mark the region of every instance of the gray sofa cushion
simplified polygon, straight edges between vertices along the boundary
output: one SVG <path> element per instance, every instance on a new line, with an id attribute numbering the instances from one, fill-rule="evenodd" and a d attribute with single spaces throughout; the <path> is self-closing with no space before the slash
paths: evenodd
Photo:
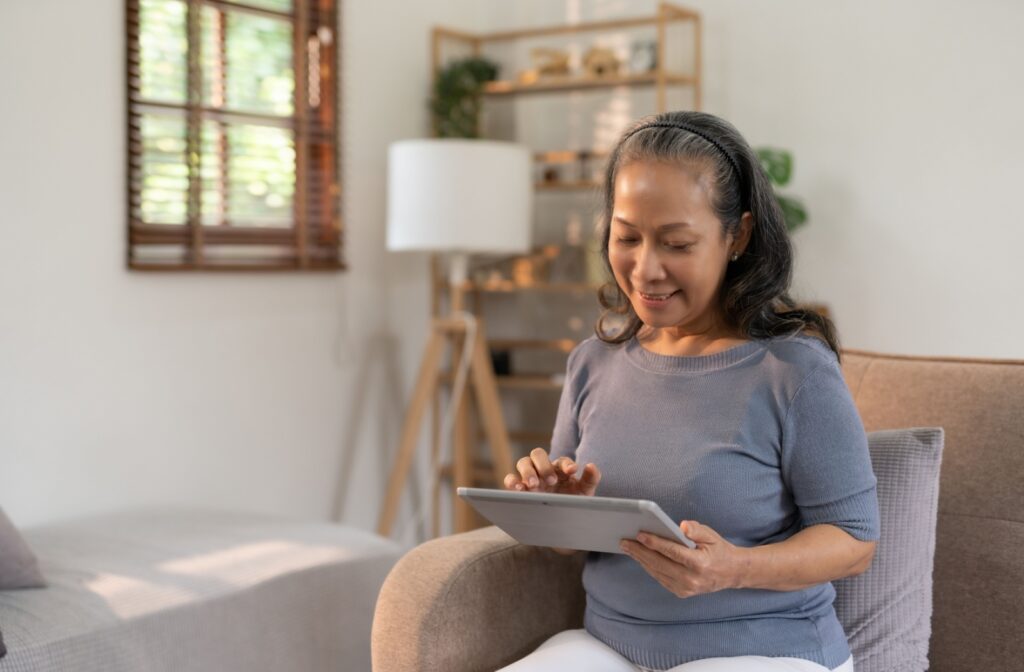
<path id="1" fill-rule="evenodd" d="M 2 509 L 0 509 L 0 590 L 43 587 L 45 583 L 37 562 L 37 558 Z M 2 642 L 0 642 L 0 651 L 2 651 Z"/>
<path id="2" fill-rule="evenodd" d="M 872 567 L 861 575 L 835 582 L 837 614 L 849 638 L 857 672 L 922 672 L 928 669 L 928 646 L 931 629 L 932 599 L 932 578 L 940 467 L 944 435 L 942 428 L 915 428 L 872 432 L 867 435 L 872 463 L 878 482 L 878 494 L 881 518 L 881 535 Z"/>

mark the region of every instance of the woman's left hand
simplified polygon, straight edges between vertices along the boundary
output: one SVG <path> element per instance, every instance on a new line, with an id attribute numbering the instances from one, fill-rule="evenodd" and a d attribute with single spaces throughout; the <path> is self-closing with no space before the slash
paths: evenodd
<path id="1" fill-rule="evenodd" d="M 696 549 L 690 549 L 683 544 L 648 533 L 641 533 L 636 540 L 623 539 L 620 546 L 625 553 L 635 560 L 666 589 L 681 598 L 732 588 L 740 587 L 743 563 L 743 549 L 728 542 L 710 527 L 693 521 L 680 522 L 681 531 L 698 545 Z"/>

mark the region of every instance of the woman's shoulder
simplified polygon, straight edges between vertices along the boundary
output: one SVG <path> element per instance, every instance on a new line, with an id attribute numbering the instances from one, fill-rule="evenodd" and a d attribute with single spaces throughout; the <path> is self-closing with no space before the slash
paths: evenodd
<path id="1" fill-rule="evenodd" d="M 603 341 L 595 335 L 592 335 L 577 344 L 569 354 L 569 360 L 570 368 L 575 365 L 586 365 L 601 362 L 614 354 L 622 348 L 621 344 L 614 344 Z"/>
<path id="2" fill-rule="evenodd" d="M 772 363 L 779 367 L 787 370 L 797 376 L 801 377 L 823 367 L 833 367 L 838 369 L 838 359 L 835 353 L 823 339 L 802 332 L 789 335 L 774 337 L 764 341 L 765 348 Z"/>

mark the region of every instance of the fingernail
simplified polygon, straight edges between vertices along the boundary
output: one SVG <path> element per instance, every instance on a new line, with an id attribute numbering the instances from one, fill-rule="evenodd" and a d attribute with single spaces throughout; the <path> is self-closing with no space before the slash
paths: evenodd
<path id="1" fill-rule="evenodd" d="M 557 476 L 553 475 L 549 475 L 546 479 L 547 484 L 550 485 L 554 485 L 557 481 Z"/>
<path id="2" fill-rule="evenodd" d="M 620 548 L 624 553 L 629 554 L 629 548 L 626 542 L 620 542 Z"/>
<path id="3" fill-rule="evenodd" d="M 534 477 L 530 477 L 529 482 L 530 487 L 537 487 L 539 484 L 538 478 Z"/>
<path id="4" fill-rule="evenodd" d="M 640 543 L 644 543 L 645 545 L 648 540 L 647 536 L 643 534 L 638 534 L 637 539 Z"/>
<path id="5" fill-rule="evenodd" d="M 515 489 L 520 490 L 520 491 L 524 489 L 524 487 L 521 483 L 517 483 L 515 486 Z"/>

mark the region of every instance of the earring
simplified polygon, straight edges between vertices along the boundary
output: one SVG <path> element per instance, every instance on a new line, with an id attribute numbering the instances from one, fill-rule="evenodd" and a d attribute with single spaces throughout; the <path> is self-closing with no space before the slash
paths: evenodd
<path id="1" fill-rule="evenodd" d="M 731 261 L 735 262 L 738 259 L 739 255 L 738 253 L 734 253 L 731 258 Z"/>

